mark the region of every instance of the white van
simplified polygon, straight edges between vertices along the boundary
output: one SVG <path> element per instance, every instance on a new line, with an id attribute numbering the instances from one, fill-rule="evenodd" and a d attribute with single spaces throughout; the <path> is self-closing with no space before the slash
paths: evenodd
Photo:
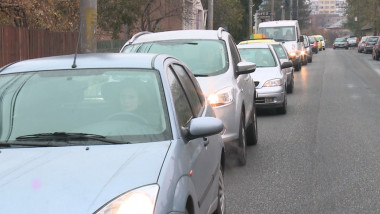
<path id="1" fill-rule="evenodd" d="M 258 28 L 258 32 L 265 34 L 266 37 L 274 39 L 275 41 L 282 42 L 286 48 L 290 57 L 291 57 L 295 70 L 298 71 L 301 69 L 302 63 L 302 59 L 301 52 L 303 49 L 303 38 L 301 35 L 299 25 L 297 20 L 281 20 L 277 21 L 271 21 L 259 23 Z"/>

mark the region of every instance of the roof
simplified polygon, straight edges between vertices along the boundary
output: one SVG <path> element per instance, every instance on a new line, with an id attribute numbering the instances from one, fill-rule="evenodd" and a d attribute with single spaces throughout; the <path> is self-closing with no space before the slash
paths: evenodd
<path id="1" fill-rule="evenodd" d="M 279 20 L 277 21 L 271 21 L 259 23 L 259 28 L 260 26 L 263 27 L 270 27 L 274 26 L 272 27 L 279 26 L 295 26 L 293 25 L 298 24 L 298 21 L 296 20 Z"/>
<path id="2" fill-rule="evenodd" d="M 268 44 L 266 43 L 248 43 L 246 44 L 240 44 L 236 46 L 239 48 L 269 48 Z"/>
<path id="3" fill-rule="evenodd" d="M 271 39 L 256 39 L 254 40 L 250 40 L 242 41 L 238 44 L 240 45 L 242 44 L 257 43 L 268 43 L 275 42 L 275 40 Z"/>
<path id="4" fill-rule="evenodd" d="M 18 62 L 4 66 L 0 74 L 19 72 L 47 70 L 71 69 L 94 68 L 140 68 L 153 69 L 153 62 L 157 56 L 157 54 L 132 54 L 110 53 L 97 53 L 95 54 L 78 54 L 76 60 L 77 68 L 72 68 L 74 60 L 74 55 L 67 55 L 48 57 L 39 58 L 26 60 Z"/>
<path id="5" fill-rule="evenodd" d="M 178 39 L 203 39 L 208 40 L 206 39 L 218 40 L 218 31 L 216 30 L 179 30 L 175 31 L 168 31 L 153 33 L 147 33 L 140 36 L 136 38 L 133 42 L 134 43 L 139 43 L 157 41 L 175 40 Z"/>

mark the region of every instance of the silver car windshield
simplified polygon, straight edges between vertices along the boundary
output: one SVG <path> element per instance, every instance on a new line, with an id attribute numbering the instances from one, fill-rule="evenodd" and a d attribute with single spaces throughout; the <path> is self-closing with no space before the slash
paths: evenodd
<path id="1" fill-rule="evenodd" d="M 36 141 L 62 139 L 80 140 L 71 145 L 87 145 L 92 144 L 84 136 L 92 135 L 122 143 L 146 142 L 167 140 L 172 138 L 168 114 L 159 72 L 154 70 L 120 69 L 84 69 L 75 71 L 69 70 L 45 71 L 21 73 L 17 74 L 0 75 L 0 107 L 1 118 L 0 141 L 4 143 L 31 140 Z M 103 142 L 96 142 L 97 145 Z"/>
<path id="2" fill-rule="evenodd" d="M 256 67 L 274 67 L 276 66 L 276 62 L 274 57 L 272 53 L 269 48 L 239 48 L 239 51 L 242 57 L 243 58 L 247 61 L 251 62 L 256 63 Z"/>
<path id="3" fill-rule="evenodd" d="M 215 40 L 171 40 L 169 41 L 158 41 L 143 43 L 139 43 L 130 45 L 125 47 L 121 52 L 128 53 L 151 53 L 166 54 L 171 55 L 177 58 L 185 63 L 195 75 L 207 76 L 211 76 L 218 75 L 227 71 L 228 67 L 228 61 L 226 45 L 223 41 Z"/>

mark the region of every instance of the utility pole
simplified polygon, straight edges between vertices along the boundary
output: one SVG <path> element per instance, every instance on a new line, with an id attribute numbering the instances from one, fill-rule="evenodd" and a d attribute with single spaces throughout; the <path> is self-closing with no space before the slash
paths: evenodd
<path id="1" fill-rule="evenodd" d="M 296 4 L 296 9 L 297 7 L 296 14 L 296 20 L 298 20 L 299 16 L 299 4 L 298 6 L 299 0 L 295 0 L 297 1 Z"/>
<path id="2" fill-rule="evenodd" d="M 214 5 L 213 0 L 208 0 L 208 9 L 207 22 L 208 24 L 207 29 L 209 30 L 213 30 L 213 9 Z"/>
<path id="3" fill-rule="evenodd" d="M 252 0 L 249 0 L 249 36 L 253 35 L 252 34 L 253 29 L 252 31 L 253 26 L 252 20 L 253 16 L 252 18 L 253 15 L 252 12 L 253 2 Z"/>
<path id="4" fill-rule="evenodd" d="M 282 0 L 281 7 L 281 20 L 285 20 L 285 0 Z"/>
<path id="5" fill-rule="evenodd" d="M 95 35 L 96 35 L 97 15 L 97 0 L 80 0 L 80 30 L 79 34 L 80 40 L 80 53 L 96 53 L 97 49 L 97 43 Z"/>
<path id="6" fill-rule="evenodd" d="M 274 14 L 275 16 L 274 12 L 275 14 L 274 9 L 274 0 L 272 0 L 271 9 L 271 21 L 274 21 Z"/>
<path id="7" fill-rule="evenodd" d="M 292 20 L 293 18 L 293 0 L 290 0 L 290 15 L 289 20 Z"/>

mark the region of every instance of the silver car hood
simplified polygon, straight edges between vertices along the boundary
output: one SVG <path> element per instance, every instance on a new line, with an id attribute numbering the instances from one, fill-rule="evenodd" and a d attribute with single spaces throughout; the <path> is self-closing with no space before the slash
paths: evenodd
<path id="1" fill-rule="evenodd" d="M 283 79 L 283 76 L 281 72 L 279 67 L 257 67 L 255 71 L 256 72 L 254 72 L 250 74 L 252 78 L 255 82 L 259 81 L 259 85 L 256 86 L 256 88 L 261 88 L 266 81 L 274 79 Z"/>
<path id="2" fill-rule="evenodd" d="M 89 146 L 87 151 L 84 146 L 35 148 L 2 149 L 0 155 L 0 213 L 81 213 L 92 213 L 114 198 L 134 188 L 149 184 L 156 183 L 164 160 L 170 145 L 170 141 L 161 142 L 117 145 L 95 146 Z"/>
<path id="3" fill-rule="evenodd" d="M 200 77 L 196 77 L 197 80 L 205 96 L 207 97 L 209 94 L 214 93 L 222 89 L 227 87 L 232 86 L 231 84 L 232 81 L 227 73 L 223 73 L 225 74 L 215 75 L 217 76 Z"/>

